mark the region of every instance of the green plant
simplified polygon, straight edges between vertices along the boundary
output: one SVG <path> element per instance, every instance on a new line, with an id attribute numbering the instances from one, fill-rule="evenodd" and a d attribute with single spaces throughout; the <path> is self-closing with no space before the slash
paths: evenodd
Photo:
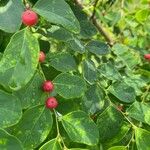
<path id="1" fill-rule="evenodd" d="M 150 4 L 149 0 L 80 0 L 25 0 L 21 1 L 13 0 L 0 1 L 0 150 L 30 150 L 34 149 L 47 150 L 47 149 L 54 150 L 150 150 L 150 66 L 149 56 L 150 50 L 150 21 L 149 10 Z"/>

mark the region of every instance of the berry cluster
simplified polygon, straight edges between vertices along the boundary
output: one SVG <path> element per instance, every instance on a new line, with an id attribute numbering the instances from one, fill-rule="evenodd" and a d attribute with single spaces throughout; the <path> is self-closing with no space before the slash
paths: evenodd
<path id="1" fill-rule="evenodd" d="M 22 13 L 22 18 L 21 16 L 23 24 L 30 27 L 31 26 L 32 26 L 36 25 L 38 21 L 38 17 L 36 13 L 33 11 L 28 9 Z M 47 97 L 46 103 L 47 104 L 45 104 L 47 108 L 53 109 L 57 107 L 58 105 L 58 103 L 55 97 L 49 97 L 48 99 Z M 46 92 L 52 92 L 54 90 L 54 86 L 52 82 L 48 80 L 46 81 L 44 81 L 42 87 L 43 91 Z M 45 61 L 46 57 L 45 53 L 42 51 L 40 51 L 39 58 L 39 62 L 42 63 Z"/>

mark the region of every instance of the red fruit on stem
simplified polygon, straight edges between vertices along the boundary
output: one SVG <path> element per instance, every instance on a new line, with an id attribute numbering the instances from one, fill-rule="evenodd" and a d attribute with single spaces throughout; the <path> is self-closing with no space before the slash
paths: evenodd
<path id="1" fill-rule="evenodd" d="M 52 97 L 49 97 L 46 101 L 46 107 L 52 109 L 56 108 L 58 106 L 58 102 L 57 102 L 56 98 Z"/>
<path id="2" fill-rule="evenodd" d="M 22 15 L 22 20 L 23 24 L 27 25 L 28 26 L 32 26 L 36 25 L 38 21 L 38 17 L 36 13 L 35 12 L 30 10 L 27 10 L 23 12 Z"/>
<path id="3" fill-rule="evenodd" d="M 54 88 L 54 86 L 52 82 L 48 80 L 44 82 L 42 86 L 44 92 L 52 92 Z"/>
<path id="4" fill-rule="evenodd" d="M 46 56 L 44 52 L 42 51 L 40 51 L 39 59 L 39 63 L 40 61 L 41 63 L 45 61 Z"/>
<path id="5" fill-rule="evenodd" d="M 145 53 L 144 58 L 150 60 L 150 54 L 146 54 Z"/>

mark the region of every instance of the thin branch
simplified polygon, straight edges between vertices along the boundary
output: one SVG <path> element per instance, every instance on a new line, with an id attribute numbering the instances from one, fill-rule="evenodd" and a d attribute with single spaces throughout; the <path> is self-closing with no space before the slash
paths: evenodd
<path id="1" fill-rule="evenodd" d="M 109 34 L 104 28 L 101 23 L 97 21 L 96 17 L 94 16 L 91 20 L 97 29 L 98 29 L 99 33 L 101 33 L 104 37 L 110 46 L 112 46 L 114 43 L 114 41 Z M 84 7 L 81 2 L 80 0 L 74 0 L 75 4 L 77 5 L 82 9 L 84 9 Z M 88 14 L 90 18 L 91 15 Z"/>
<path id="2" fill-rule="evenodd" d="M 90 18 L 91 19 L 93 19 L 96 13 L 96 8 L 99 0 L 95 0 L 95 2 L 93 6 L 93 12 Z"/>

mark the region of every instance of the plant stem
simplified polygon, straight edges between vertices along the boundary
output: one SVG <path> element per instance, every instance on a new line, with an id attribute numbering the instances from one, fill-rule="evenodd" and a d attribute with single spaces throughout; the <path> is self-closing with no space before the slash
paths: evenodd
<path id="1" fill-rule="evenodd" d="M 58 137 L 61 141 L 63 145 L 64 149 L 65 150 L 67 150 L 67 148 L 61 135 L 60 134 L 59 126 L 58 121 L 58 117 L 56 116 L 58 116 L 56 111 L 57 110 L 53 109 L 55 116 L 56 123 L 57 133 L 57 139 Z"/>
<path id="2" fill-rule="evenodd" d="M 96 17 L 94 16 L 91 20 L 99 32 L 100 33 L 102 34 L 110 46 L 113 46 L 114 42 L 115 43 L 111 36 L 109 34 L 104 28 L 101 24 L 101 23 L 97 21 Z M 77 5 L 82 9 L 84 9 L 84 7 L 81 2 L 80 0 L 74 0 L 75 4 Z M 90 16 L 92 15 L 88 14 L 90 18 Z"/>
<path id="3" fill-rule="evenodd" d="M 94 8 L 93 7 L 93 12 L 90 19 L 93 19 L 95 17 L 96 11 L 96 7 L 98 3 L 99 0 L 95 0 L 95 2 L 93 6 Z"/>

